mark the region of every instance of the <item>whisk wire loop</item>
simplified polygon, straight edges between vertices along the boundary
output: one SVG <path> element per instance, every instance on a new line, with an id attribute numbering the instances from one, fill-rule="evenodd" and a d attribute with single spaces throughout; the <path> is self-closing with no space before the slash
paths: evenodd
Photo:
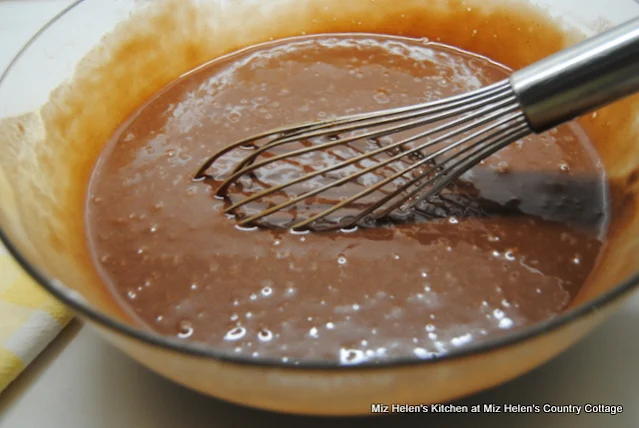
<path id="1" fill-rule="evenodd" d="M 229 201 L 224 213 L 235 215 L 240 226 L 263 225 L 264 220 L 270 215 L 317 197 L 330 190 L 360 179 L 368 174 L 374 174 L 380 179 L 338 202 L 301 220 L 296 219 L 285 227 L 297 230 L 310 229 L 321 230 L 354 226 L 364 218 L 378 220 L 398 209 L 405 210 L 415 206 L 419 201 L 432 197 L 478 162 L 500 148 L 530 132 L 508 79 L 469 93 L 422 104 L 348 116 L 333 120 L 314 122 L 268 131 L 232 144 L 208 159 L 196 173 L 195 179 L 213 179 L 221 182 L 216 190 L 216 195 Z M 277 162 L 295 163 L 294 159 L 317 151 L 335 155 L 332 150 L 344 146 L 352 154 L 346 157 L 335 156 L 338 162 L 303 171 L 299 176 L 271 185 L 231 202 L 229 196 L 230 189 L 243 177 L 255 178 L 259 170 Z M 236 163 L 225 177 L 214 177 L 206 173 L 217 160 L 239 148 L 251 151 Z M 240 209 L 282 193 L 296 185 L 301 185 L 303 189 L 299 194 L 288 195 L 285 201 L 271 204 L 255 213 L 239 213 Z M 360 141 L 379 142 L 381 138 L 425 127 L 425 129 L 374 148 L 358 149 L 352 144 Z M 322 178 L 351 166 L 358 169 L 326 183 L 309 189 L 303 184 L 318 177 Z M 328 217 L 341 209 L 350 206 L 359 210 L 355 215 L 325 224 Z M 376 192 L 381 192 L 382 197 L 369 204 L 357 202 Z M 281 152 L 286 144 L 297 144 L 303 147 Z M 402 162 L 403 168 L 397 168 L 396 162 Z M 380 155 L 388 158 L 377 159 Z"/>

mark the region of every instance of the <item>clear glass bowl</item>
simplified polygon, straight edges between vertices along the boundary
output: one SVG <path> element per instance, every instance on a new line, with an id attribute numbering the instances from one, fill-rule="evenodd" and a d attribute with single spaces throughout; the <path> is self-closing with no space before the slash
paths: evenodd
<path id="1" fill-rule="evenodd" d="M 122 120 L 145 98 L 182 73 L 225 52 L 271 37 L 316 32 L 318 17 L 336 16 L 334 28 L 343 31 L 361 31 L 374 20 L 379 30 L 390 12 L 396 20 L 409 19 L 412 6 L 433 9 L 433 20 L 459 26 L 459 34 L 473 29 L 458 25 L 466 10 L 483 9 L 488 23 L 497 25 L 495 11 L 505 7 L 524 15 L 538 10 L 565 32 L 560 42 L 565 46 L 639 14 L 639 5 L 631 0 L 584 2 L 580 0 L 462 1 L 397 0 L 385 13 L 382 0 L 306 0 L 183 0 L 85 0 L 74 3 L 35 35 L 0 78 L 0 186 L 2 201 L 0 208 L 1 238 L 23 267 L 45 288 L 130 356 L 162 375 L 201 392 L 235 402 L 278 411 L 318 414 L 369 414 L 371 403 L 417 403 L 442 402 L 502 383 L 537 366 L 567 348 L 604 319 L 639 284 L 639 183 L 639 98 L 633 98 L 597 112 L 602 126 L 617 131 L 607 147 L 598 147 L 613 187 L 614 228 L 601 262 L 572 306 L 562 315 L 498 339 L 454 351 L 435 360 L 398 360 L 380 364 L 345 367 L 327 363 L 286 364 L 280 361 L 241 358 L 201 345 L 160 336 L 132 325 L 105 290 L 88 261 L 81 214 L 86 182 L 102 145 Z M 501 23 L 498 41 L 486 39 L 476 43 L 508 43 L 508 31 L 521 31 Z M 528 62 L 544 49 L 531 35 L 525 48 L 531 55 Z M 363 24 L 354 18 L 366 17 Z"/>

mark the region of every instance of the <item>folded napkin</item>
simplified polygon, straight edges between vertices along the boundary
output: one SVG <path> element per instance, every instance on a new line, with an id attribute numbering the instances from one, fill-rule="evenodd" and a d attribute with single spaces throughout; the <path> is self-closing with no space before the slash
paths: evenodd
<path id="1" fill-rule="evenodd" d="M 70 313 L 66 308 L 47 293 L 28 276 L 8 253 L 4 246 L 0 245 L 0 392 L 4 390 L 38 355 L 56 336 L 68 323 L 72 317 Z"/>

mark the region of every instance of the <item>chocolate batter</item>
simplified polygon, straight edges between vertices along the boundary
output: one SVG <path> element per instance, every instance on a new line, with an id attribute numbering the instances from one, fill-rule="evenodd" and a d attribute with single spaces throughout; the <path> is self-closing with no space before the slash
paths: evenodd
<path id="1" fill-rule="evenodd" d="M 354 231 L 298 235 L 280 231 L 237 229 L 234 220 L 219 213 L 224 203 L 213 198 L 210 185 L 191 181 L 192 175 L 206 158 L 231 142 L 284 124 L 424 102 L 478 88 L 506 77 L 509 70 L 485 58 L 424 40 L 384 36 L 342 34 L 297 38 L 258 46 L 217 60 L 187 74 L 148 101 L 115 134 L 97 164 L 87 200 L 87 233 L 96 266 L 108 287 L 140 323 L 160 333 L 201 342 L 242 355 L 279 358 L 292 362 L 310 359 L 338 360 L 345 364 L 411 355 L 427 358 L 539 322 L 559 313 L 574 297 L 596 262 L 606 227 L 605 175 L 582 129 L 572 124 L 514 143 L 464 175 L 464 192 L 450 192 L 407 222 Z"/>

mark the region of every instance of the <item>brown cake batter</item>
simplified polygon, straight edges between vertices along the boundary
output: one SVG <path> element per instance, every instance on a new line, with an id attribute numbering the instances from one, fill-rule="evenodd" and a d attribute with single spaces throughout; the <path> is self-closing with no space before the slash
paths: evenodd
<path id="1" fill-rule="evenodd" d="M 407 356 L 426 358 L 550 318 L 568 305 L 595 264 L 606 226 L 605 176 L 582 130 L 576 125 L 563 126 L 543 136 L 527 138 L 499 152 L 464 176 L 474 191 L 466 194 L 452 194 L 423 210 L 415 222 L 354 231 L 298 235 L 285 232 L 239 230 L 220 210 L 223 204 L 211 196 L 215 192 L 208 185 L 192 181 L 192 175 L 207 157 L 235 140 L 284 124 L 424 102 L 478 88 L 506 77 L 509 70 L 485 58 L 420 39 L 346 34 L 296 38 L 264 45 L 222 58 L 191 72 L 148 101 L 117 132 L 99 160 L 90 188 L 87 206 L 88 237 L 98 271 L 121 302 L 142 324 L 156 331 L 240 354 L 294 361 L 309 359 L 339 360 L 345 364 Z"/>

